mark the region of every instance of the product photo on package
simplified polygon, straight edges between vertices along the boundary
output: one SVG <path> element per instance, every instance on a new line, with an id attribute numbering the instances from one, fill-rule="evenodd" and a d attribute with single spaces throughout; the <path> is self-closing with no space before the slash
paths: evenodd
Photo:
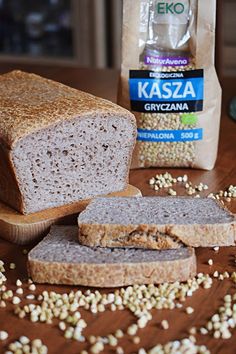
<path id="1" fill-rule="evenodd" d="M 123 15 L 122 62 L 118 99 L 118 103 L 133 112 L 136 116 L 138 131 L 137 141 L 131 168 L 161 167 L 176 167 L 197 168 L 210 170 L 214 168 L 217 155 L 221 108 L 221 90 L 214 64 L 215 42 L 216 0 L 188 0 L 180 1 L 139 0 L 134 2 L 130 0 L 124 0 Z"/>

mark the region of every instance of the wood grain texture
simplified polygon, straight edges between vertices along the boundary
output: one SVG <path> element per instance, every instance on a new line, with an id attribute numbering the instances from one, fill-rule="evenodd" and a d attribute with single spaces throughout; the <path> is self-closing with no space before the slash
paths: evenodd
<path id="1" fill-rule="evenodd" d="M 45 235 L 52 224 L 61 224 L 76 223 L 76 218 L 79 212 L 85 209 L 90 202 L 90 200 L 84 200 L 79 202 L 60 207 L 54 208 L 28 215 L 23 215 L 2 203 L 0 201 L 0 221 L 1 237 L 8 241 L 21 245 L 29 244 Z M 130 196 L 134 197 L 141 196 L 141 191 L 137 188 L 129 185 L 126 189 L 122 191 L 109 194 L 108 196 Z"/>
<path id="2" fill-rule="evenodd" d="M 146 328 L 137 332 L 141 339 L 140 345 L 136 345 L 126 336 L 120 342 L 126 353 L 137 353 L 140 347 L 148 349 L 157 344 L 186 337 L 188 329 L 193 326 L 202 327 L 222 303 L 222 299 L 226 293 L 235 293 L 235 287 L 231 281 L 225 280 L 221 281 L 214 281 L 213 288 L 206 290 L 200 289 L 184 303 L 183 309 L 152 311 L 153 319 Z M 232 95 L 236 93 L 236 81 L 232 79 L 223 79 L 224 106 L 221 126 L 219 156 L 216 167 L 213 171 L 183 170 L 179 169 L 169 170 L 174 176 L 186 173 L 194 183 L 203 182 L 209 185 L 207 193 L 217 191 L 226 187 L 230 184 L 236 184 L 236 124 L 227 117 L 227 105 Z M 8 343 L 16 339 L 23 334 L 27 335 L 32 339 L 40 337 L 48 347 L 50 354 L 64 353 L 71 354 L 80 353 L 82 349 L 89 348 L 88 344 L 81 344 L 74 341 L 64 339 L 55 322 L 53 325 L 33 324 L 26 319 L 20 320 L 13 315 L 13 304 L 5 309 L 0 309 L 0 328 L 9 331 L 9 339 L 5 342 L 0 343 L 0 352 L 4 352 Z M 28 71 L 33 71 L 66 83 L 104 97 L 115 100 L 118 76 L 116 72 L 108 71 L 103 71 L 67 69 L 32 67 Z M 134 322 L 134 317 L 127 311 L 112 312 L 108 311 L 97 316 L 82 310 L 81 315 L 88 323 L 88 327 L 85 331 L 85 335 L 105 335 L 113 332 L 118 328 L 126 330 L 129 325 Z M 198 271 L 213 274 L 214 270 L 231 272 L 236 270 L 234 259 L 236 252 L 235 247 L 222 248 L 217 253 L 210 249 L 197 249 Z M 14 261 L 17 265 L 16 270 L 7 271 L 9 287 L 15 288 L 15 282 L 17 278 L 26 279 L 26 256 L 22 255 L 22 247 L 0 240 L 0 258 L 8 264 Z M 206 344 L 213 354 L 236 354 L 236 332 L 234 328 L 232 338 L 228 340 L 218 340 L 208 336 L 197 336 L 198 343 Z M 130 178 L 131 183 L 141 189 L 144 195 L 154 195 L 148 184 L 148 179 L 156 174 L 166 170 L 154 169 L 148 170 L 137 170 L 131 171 Z M 41 292 L 45 289 L 60 292 L 70 291 L 73 287 L 47 286 L 37 286 L 37 291 Z M 167 319 L 171 327 L 166 331 L 160 328 L 161 319 Z M 195 310 L 192 315 L 186 315 L 185 310 L 186 306 L 192 306 Z M 232 201 L 228 206 L 236 214 L 236 202 Z M 108 347 L 103 353 L 115 353 L 114 348 Z M 211 267 L 207 264 L 209 258 L 213 259 L 214 263 Z M 184 189 L 179 188 L 178 192 L 184 195 Z M 0 67 L 0 70 L 5 71 L 10 67 Z"/>

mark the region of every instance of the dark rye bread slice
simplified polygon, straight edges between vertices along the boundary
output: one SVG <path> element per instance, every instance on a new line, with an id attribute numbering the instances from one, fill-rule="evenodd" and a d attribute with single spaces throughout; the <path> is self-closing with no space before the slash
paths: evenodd
<path id="1" fill-rule="evenodd" d="M 0 200 L 22 213 L 27 214 L 47 209 L 61 206 L 82 200 L 123 190 L 127 187 L 130 162 L 132 153 L 136 139 L 136 122 L 134 116 L 126 110 L 113 103 L 33 74 L 26 73 L 19 71 L 14 71 L 0 76 L 0 108 L 1 112 L 0 127 Z"/>
<path id="2" fill-rule="evenodd" d="M 194 247 L 230 246 L 235 245 L 236 237 L 236 225 L 235 216 L 222 206 L 222 204 L 212 199 L 208 198 L 174 197 L 145 197 L 141 198 L 97 198 L 78 216 L 79 236 L 80 243 L 89 246 L 114 247 L 121 247 L 128 246 L 155 249 L 178 248 L 183 244 Z"/>
<path id="3" fill-rule="evenodd" d="M 122 248 L 113 249 L 96 247 L 92 248 L 80 245 L 77 239 L 77 226 L 53 226 L 50 232 L 28 255 L 28 272 L 33 281 L 38 283 L 65 284 L 99 287 L 116 287 L 137 284 L 151 284 L 167 282 L 185 281 L 192 277 L 196 274 L 196 259 L 194 249 L 185 247 L 182 247 L 176 250 L 168 250 L 160 251 L 136 249 Z"/>

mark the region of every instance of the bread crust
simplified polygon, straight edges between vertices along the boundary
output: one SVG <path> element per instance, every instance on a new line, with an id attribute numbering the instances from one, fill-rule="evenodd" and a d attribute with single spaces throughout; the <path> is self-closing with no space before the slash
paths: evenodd
<path id="1" fill-rule="evenodd" d="M 196 258 L 194 250 L 195 249 L 189 248 L 189 257 L 185 259 L 180 259 L 180 260 L 138 263 L 98 264 L 85 264 L 46 262 L 33 259 L 29 256 L 28 265 L 28 271 L 30 276 L 35 283 L 41 283 L 75 285 L 88 286 L 104 288 L 127 286 L 134 284 L 158 284 L 166 282 L 185 281 L 195 276 L 197 271 L 196 264 Z"/>
<path id="2" fill-rule="evenodd" d="M 23 202 L 16 176 L 13 166 L 11 155 L 11 151 L 7 147 L 0 143 L 0 198 L 3 202 L 17 210 L 23 211 Z"/>
<path id="3" fill-rule="evenodd" d="M 31 73 L 27 73 L 16 70 L 0 76 L 0 105 L 1 109 L 0 132 L 0 141 L 10 149 L 23 137 L 42 129 L 63 121 L 98 113 L 102 114 L 121 115 L 131 121 L 134 127 L 136 127 L 136 122 L 134 116 L 127 110 L 109 101 L 78 90 Z"/>

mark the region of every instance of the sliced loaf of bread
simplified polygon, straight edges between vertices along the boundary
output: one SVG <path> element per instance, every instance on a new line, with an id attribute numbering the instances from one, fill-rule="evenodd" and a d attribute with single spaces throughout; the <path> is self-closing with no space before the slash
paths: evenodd
<path id="1" fill-rule="evenodd" d="M 136 122 L 134 116 L 126 110 L 113 103 L 33 74 L 26 73 L 19 71 L 14 71 L 0 76 L 0 107 L 1 111 L 0 128 L 0 200 L 24 214 L 28 214 L 98 196 L 120 191 L 127 187 L 129 170 L 132 153 L 136 139 Z"/>
<path id="2" fill-rule="evenodd" d="M 125 246 L 156 249 L 178 248 L 183 244 L 194 247 L 228 246 L 235 245 L 236 237 L 236 222 L 235 216 L 222 206 L 222 204 L 212 199 L 208 198 L 174 197 L 145 197 L 141 198 L 97 198 L 78 216 L 79 234 L 79 243 L 89 246 L 114 247 L 123 247 Z"/>
<path id="3" fill-rule="evenodd" d="M 80 245 L 77 238 L 77 226 L 53 226 L 50 232 L 28 255 L 28 268 L 29 274 L 33 281 L 39 283 L 62 284 L 67 284 L 100 287 L 116 287 L 137 284 L 148 284 L 179 281 L 184 281 L 190 278 L 196 274 L 196 258 L 193 248 L 182 247 L 176 250 L 166 250 L 162 251 L 122 248 L 113 249 L 96 247 L 92 248 Z"/>

